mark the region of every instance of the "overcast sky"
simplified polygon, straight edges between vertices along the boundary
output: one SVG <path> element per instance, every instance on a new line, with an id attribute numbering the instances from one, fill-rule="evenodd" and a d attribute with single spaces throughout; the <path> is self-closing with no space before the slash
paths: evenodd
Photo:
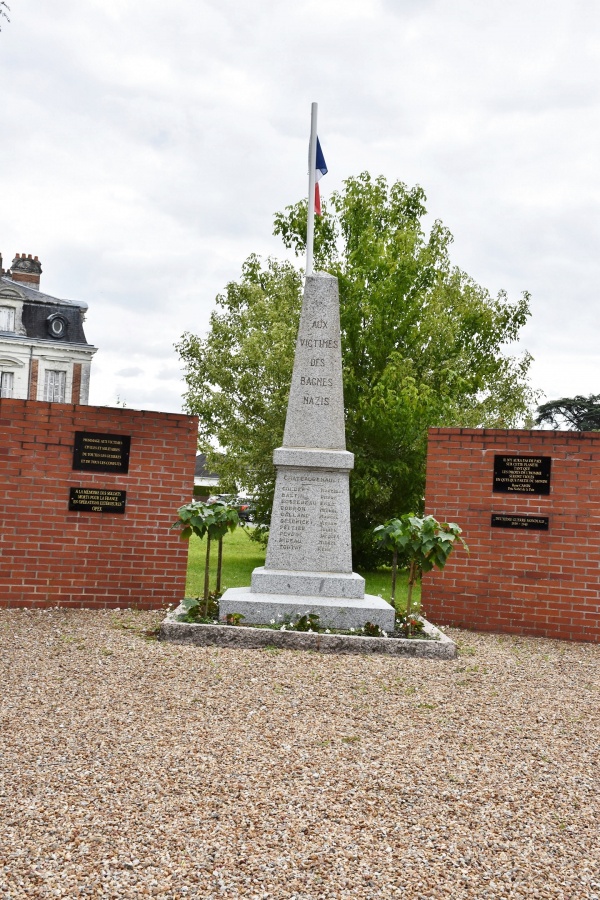
<path id="1" fill-rule="evenodd" d="M 6 267 L 16 252 L 37 254 L 43 263 L 42 289 L 55 296 L 88 301 L 87 338 L 99 348 L 93 364 L 90 403 L 114 404 L 118 396 L 128 407 L 180 411 L 184 387 L 174 343 L 186 329 L 205 335 L 216 294 L 240 274 L 242 262 L 252 252 L 283 257 L 280 241 L 272 236 L 273 213 L 304 197 L 311 100 L 319 102 L 319 133 L 330 172 L 321 183 L 323 197 L 363 170 L 425 188 L 431 218 L 440 218 L 454 235 L 453 261 L 494 294 L 503 287 L 514 299 L 524 290 L 531 292 L 533 314 L 521 343 L 535 356 L 531 383 L 549 398 L 599 392 L 600 178 L 600 2 L 594 0 L 214 0 L 9 0 L 11 21 L 0 32 L 0 247 Z"/>

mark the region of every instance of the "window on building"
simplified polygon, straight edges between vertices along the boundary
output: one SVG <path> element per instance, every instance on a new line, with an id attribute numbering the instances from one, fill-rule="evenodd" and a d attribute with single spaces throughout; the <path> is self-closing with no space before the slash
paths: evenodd
<path id="1" fill-rule="evenodd" d="M 47 330 L 51 337 L 56 338 L 64 338 L 66 335 L 68 322 L 64 317 L 58 314 L 51 314 L 46 321 Z"/>
<path id="2" fill-rule="evenodd" d="M 44 391 L 44 401 L 65 403 L 66 381 L 66 372 L 55 370 L 47 370 L 45 374 Z"/>
<path id="3" fill-rule="evenodd" d="M 6 307 L 0 306 L 0 331 L 10 332 L 14 332 L 15 328 L 15 309 L 11 307 Z"/>
<path id="4" fill-rule="evenodd" d="M 10 372 L 2 372 L 0 375 L 0 397 L 5 398 L 9 398 L 13 397 L 14 381 L 14 373 Z"/>

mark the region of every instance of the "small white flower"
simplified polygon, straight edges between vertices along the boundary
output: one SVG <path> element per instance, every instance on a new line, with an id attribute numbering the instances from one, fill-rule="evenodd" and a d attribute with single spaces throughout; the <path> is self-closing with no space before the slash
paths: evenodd
<path id="1" fill-rule="evenodd" d="M 351 627 L 350 630 L 350 632 L 354 632 L 355 630 L 355 629 Z"/>
<path id="2" fill-rule="evenodd" d="M 311 628 L 309 628 L 308 631 L 308 633 L 313 633 Z"/>
<path id="3" fill-rule="evenodd" d="M 387 632 L 383 630 L 382 631 L 381 633 L 383 637 L 387 637 Z"/>
<path id="4" fill-rule="evenodd" d="M 326 629 L 325 633 L 328 634 L 330 634 L 330 632 L 331 634 L 330 629 Z"/>
<path id="5" fill-rule="evenodd" d="M 286 625 L 284 624 L 282 625 L 281 625 L 280 629 L 281 631 L 285 631 L 286 629 Z"/>
<path id="6" fill-rule="evenodd" d="M 271 619 L 270 622 L 270 624 L 275 624 L 275 619 Z"/>

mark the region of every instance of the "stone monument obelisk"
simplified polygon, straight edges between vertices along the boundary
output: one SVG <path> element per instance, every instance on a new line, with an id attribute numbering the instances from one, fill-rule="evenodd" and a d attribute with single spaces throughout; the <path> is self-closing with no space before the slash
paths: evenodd
<path id="1" fill-rule="evenodd" d="M 353 454 L 346 452 L 338 287 L 337 278 L 324 274 L 306 276 L 306 280 L 282 447 L 275 449 L 276 485 L 265 566 L 254 569 L 250 587 L 228 589 L 220 600 L 220 615 L 223 620 L 229 613 L 241 613 L 248 624 L 267 624 L 274 620 L 279 623 L 311 612 L 319 615 L 320 625 L 341 629 L 360 628 L 368 621 L 391 633 L 394 628 L 394 609 L 381 598 L 364 594 L 364 578 L 352 572 L 349 494 L 349 474 L 354 464 Z"/>

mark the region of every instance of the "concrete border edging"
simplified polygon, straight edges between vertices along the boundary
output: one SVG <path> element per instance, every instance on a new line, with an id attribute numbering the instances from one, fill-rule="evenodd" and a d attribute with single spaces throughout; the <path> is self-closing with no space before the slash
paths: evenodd
<path id="1" fill-rule="evenodd" d="M 397 656 L 437 659 L 455 659 L 457 652 L 456 645 L 451 639 L 429 622 L 425 622 L 425 632 L 436 636 L 437 640 L 429 640 L 409 638 L 386 638 L 333 634 L 286 631 L 263 628 L 214 624 L 187 623 L 178 621 L 176 616 L 181 611 L 179 607 L 169 613 L 160 625 L 158 640 L 200 646 L 220 646 L 244 649 L 258 649 L 268 647 L 282 649 L 314 651 L 323 653 L 382 654 Z"/>

